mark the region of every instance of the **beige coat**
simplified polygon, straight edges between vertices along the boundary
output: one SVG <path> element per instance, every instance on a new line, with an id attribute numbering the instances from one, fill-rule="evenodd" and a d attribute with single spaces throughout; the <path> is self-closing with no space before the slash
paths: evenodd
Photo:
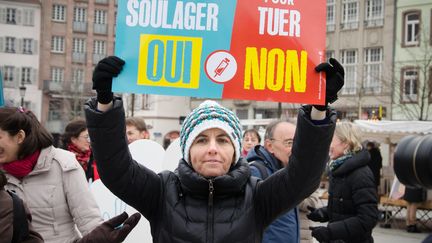
<path id="1" fill-rule="evenodd" d="M 311 231 L 309 230 L 309 226 L 311 226 L 311 222 L 306 216 L 309 212 L 308 208 L 307 210 L 307 206 L 308 206 L 316 208 L 320 206 L 319 203 L 319 195 L 318 191 L 315 191 L 315 192 L 301 202 L 298 207 L 300 214 L 299 212 L 300 224 L 300 242 L 303 243 L 312 243 L 313 239 L 311 235 Z"/>
<path id="2" fill-rule="evenodd" d="M 59 243 L 72 242 L 80 237 L 80 233 L 84 235 L 88 233 L 98 225 L 103 222 L 97 203 L 91 193 L 82 168 L 77 161 L 73 153 L 51 146 L 42 150 L 35 167 L 32 172 L 21 181 L 13 176 L 6 173 L 8 183 L 5 187 L 16 192 L 27 204 L 32 215 L 34 230 L 42 235 L 46 243 Z"/>

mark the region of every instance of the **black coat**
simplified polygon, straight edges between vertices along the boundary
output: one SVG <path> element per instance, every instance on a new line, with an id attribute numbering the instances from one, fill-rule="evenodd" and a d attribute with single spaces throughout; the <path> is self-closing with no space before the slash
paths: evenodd
<path id="1" fill-rule="evenodd" d="M 313 192 L 318 185 L 328 155 L 329 145 L 333 135 L 336 113 L 330 112 L 328 125 L 314 125 L 308 118 L 310 108 L 300 109 L 298 123 L 290 166 L 278 172 L 263 181 L 259 181 L 251 176 L 248 164 L 242 159 L 225 175 L 209 180 L 196 173 L 185 161 L 181 160 L 176 172 L 164 172 L 157 174 L 134 161 L 129 154 L 126 138 L 123 103 L 117 98 L 112 109 L 103 113 L 96 111 L 96 101 L 92 100 L 86 103 L 86 118 L 93 149 L 102 181 L 114 194 L 144 215 L 149 221 L 154 242 L 207 242 L 224 243 L 243 242 L 248 243 L 261 241 L 263 229 L 267 226 L 280 214 L 292 208 Z M 312 153 L 310 148 L 315 148 Z"/>
<path id="2" fill-rule="evenodd" d="M 378 208 L 377 210 L 378 200 L 377 193 L 373 175 L 371 171 L 367 165 L 370 159 L 368 151 L 364 150 L 357 153 L 352 157 L 348 159 L 334 171 L 330 172 L 329 189 L 329 196 L 327 210 L 329 221 L 328 227 L 331 233 L 332 240 L 338 239 L 343 240 L 334 242 L 348 242 L 352 243 L 369 242 L 374 242 L 371 233 L 378 220 Z"/>

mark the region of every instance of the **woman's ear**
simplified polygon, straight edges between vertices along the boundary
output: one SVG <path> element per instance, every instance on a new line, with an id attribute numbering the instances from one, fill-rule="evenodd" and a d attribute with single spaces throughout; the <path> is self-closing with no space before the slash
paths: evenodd
<path id="1" fill-rule="evenodd" d="M 17 136 L 17 138 L 18 144 L 22 144 L 26 137 L 25 131 L 21 129 L 22 130 L 19 130 L 16 136 Z"/>

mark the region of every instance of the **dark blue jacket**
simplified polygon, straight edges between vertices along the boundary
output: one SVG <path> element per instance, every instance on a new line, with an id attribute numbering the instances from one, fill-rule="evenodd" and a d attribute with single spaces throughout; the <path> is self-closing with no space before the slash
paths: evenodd
<path id="1" fill-rule="evenodd" d="M 300 240 L 300 234 L 298 212 L 297 208 L 294 208 L 289 211 L 275 220 L 271 224 L 265 231 L 263 237 L 262 243 L 278 242 L 291 243 L 298 243 Z M 262 163 L 266 167 L 267 171 L 267 175 L 270 175 L 282 168 L 281 162 L 270 153 L 261 145 L 257 145 L 251 150 L 249 152 L 246 158 L 248 162 L 256 161 L 256 163 Z M 263 176 L 258 168 L 252 164 L 251 166 L 251 175 L 259 178 L 263 178 Z"/>

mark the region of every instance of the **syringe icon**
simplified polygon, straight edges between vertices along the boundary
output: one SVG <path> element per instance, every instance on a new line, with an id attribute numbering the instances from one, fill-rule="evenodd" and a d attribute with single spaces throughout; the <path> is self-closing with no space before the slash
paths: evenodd
<path id="1" fill-rule="evenodd" d="M 214 69 L 215 75 L 214 77 L 219 76 L 223 73 L 228 66 L 230 61 L 228 58 L 224 58 L 219 64 L 215 70 Z"/>

